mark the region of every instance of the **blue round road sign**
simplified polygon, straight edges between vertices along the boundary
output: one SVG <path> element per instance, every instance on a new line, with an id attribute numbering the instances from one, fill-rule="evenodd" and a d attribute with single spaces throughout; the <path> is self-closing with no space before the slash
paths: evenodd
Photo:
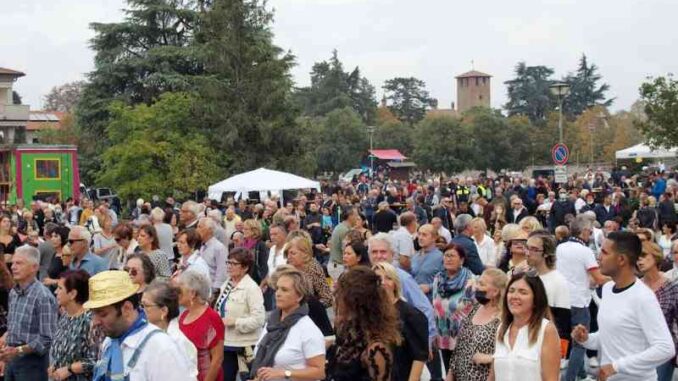
<path id="1" fill-rule="evenodd" d="M 553 160 L 556 165 L 565 165 L 569 158 L 569 149 L 564 143 L 558 143 L 552 147 L 552 156 Z"/>

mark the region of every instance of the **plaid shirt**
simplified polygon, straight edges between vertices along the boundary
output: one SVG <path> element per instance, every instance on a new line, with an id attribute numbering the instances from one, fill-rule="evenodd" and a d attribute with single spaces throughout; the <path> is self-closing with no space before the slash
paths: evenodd
<path id="1" fill-rule="evenodd" d="M 56 299 L 46 287 L 35 279 L 33 282 L 23 289 L 17 285 L 10 292 L 9 299 L 8 328 L 6 341 L 7 345 L 14 347 L 27 344 L 33 352 L 41 355 L 48 354 L 58 318 Z"/>
<path id="2" fill-rule="evenodd" d="M 678 328 L 678 283 L 668 280 L 654 292 L 659 302 L 660 306 L 672 335 L 675 347 L 678 351 L 678 339 L 677 337 L 678 333 L 676 328 Z"/>

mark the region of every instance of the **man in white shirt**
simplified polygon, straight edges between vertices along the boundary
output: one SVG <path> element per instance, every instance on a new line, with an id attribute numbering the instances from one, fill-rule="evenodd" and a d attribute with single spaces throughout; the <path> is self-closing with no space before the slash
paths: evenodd
<path id="1" fill-rule="evenodd" d="M 578 215 L 570 227 L 572 237 L 569 241 L 559 244 L 556 250 L 557 269 L 566 279 L 570 290 L 571 314 L 571 323 L 573 327 L 581 324 L 588 328 L 590 324 L 590 316 L 589 307 L 591 296 L 589 277 L 598 285 L 604 284 L 608 279 L 602 276 L 593 252 L 587 245 L 593 234 L 593 228 L 592 221 L 584 215 Z M 564 381 L 576 381 L 579 372 L 583 372 L 584 366 L 585 349 L 577 343 L 573 343 L 567 370 Z"/>
<path id="2" fill-rule="evenodd" d="M 405 212 L 399 216 L 400 227 L 398 229 L 390 232 L 393 241 L 394 257 L 393 265 L 409 271 L 411 267 L 411 257 L 415 254 L 414 243 L 414 238 L 418 226 L 416 216 L 413 212 Z"/>
<path id="3" fill-rule="evenodd" d="M 104 271 L 89 279 L 89 299 L 84 305 L 86 309 L 91 310 L 93 314 L 93 325 L 101 327 L 107 337 L 102 345 L 101 356 L 95 367 L 93 381 L 123 379 L 127 374 L 130 381 L 191 381 L 191 367 L 189 359 L 172 338 L 157 327 L 147 322 L 144 313 L 139 310 L 140 297 L 137 293 L 139 286 L 132 283 L 128 275 L 121 271 Z"/>
<path id="4" fill-rule="evenodd" d="M 280 223 L 275 223 L 269 227 L 269 234 L 272 245 L 269 250 L 267 265 L 268 265 L 268 275 L 261 281 L 260 286 L 264 294 L 264 302 L 266 311 L 272 311 L 275 307 L 275 291 L 268 285 L 270 277 L 279 267 L 287 264 L 287 260 L 284 254 L 286 246 L 287 231 L 284 224 Z"/>
<path id="5" fill-rule="evenodd" d="M 572 337 L 587 348 L 599 351 L 601 356 L 601 367 L 599 373 L 599 380 L 630 381 L 652 381 L 657 380 L 656 368 L 671 359 L 675 354 L 674 344 L 659 303 L 653 292 L 642 282 L 635 275 L 637 261 L 640 256 L 642 248 L 640 240 L 636 235 L 630 232 L 611 232 L 603 244 L 601 252 L 601 272 L 611 277 L 613 281 L 604 285 L 598 315 L 599 331 L 590 334 L 585 326 L 579 325 L 574 328 Z"/>
<path id="6" fill-rule="evenodd" d="M 432 219 L 432 225 L 437 229 L 438 233 L 438 235 L 444 238 L 447 244 L 448 243 L 449 244 L 452 239 L 452 237 L 451 233 L 448 229 L 443 226 L 442 221 L 443 220 L 438 217 L 436 217 Z"/>

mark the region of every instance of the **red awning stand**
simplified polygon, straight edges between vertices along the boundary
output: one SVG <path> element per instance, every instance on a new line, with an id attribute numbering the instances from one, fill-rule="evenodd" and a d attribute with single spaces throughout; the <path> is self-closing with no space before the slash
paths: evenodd
<path id="1" fill-rule="evenodd" d="M 370 154 L 374 155 L 377 159 L 384 160 L 390 160 L 401 161 L 407 159 L 407 157 L 401 154 L 398 150 L 394 149 L 384 149 L 382 150 L 369 150 Z"/>

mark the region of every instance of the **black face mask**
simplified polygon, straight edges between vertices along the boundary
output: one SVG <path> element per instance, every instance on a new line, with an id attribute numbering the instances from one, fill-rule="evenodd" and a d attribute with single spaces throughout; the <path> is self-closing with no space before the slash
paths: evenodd
<path id="1" fill-rule="evenodd" d="M 475 298 L 477 302 L 483 305 L 486 305 L 490 300 L 487 296 L 486 291 L 478 290 L 476 290 L 475 293 Z"/>

